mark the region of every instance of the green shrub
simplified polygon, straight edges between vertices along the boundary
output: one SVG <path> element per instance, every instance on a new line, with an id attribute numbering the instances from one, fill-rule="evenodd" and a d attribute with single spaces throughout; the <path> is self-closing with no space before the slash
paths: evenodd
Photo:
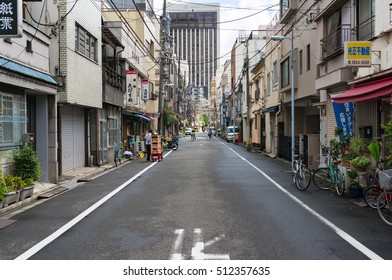
<path id="1" fill-rule="evenodd" d="M 371 163 L 371 161 L 369 157 L 365 156 L 358 156 L 350 162 L 352 166 L 354 166 L 356 168 L 362 168 L 366 169 Z"/>
<path id="2" fill-rule="evenodd" d="M 15 151 L 13 155 L 14 164 L 14 168 L 13 175 L 21 177 L 24 181 L 24 179 L 31 178 L 35 181 L 41 181 L 43 174 L 40 163 L 36 154 L 34 150 L 29 146 L 25 146 Z"/>
<path id="3" fill-rule="evenodd" d="M 8 175 L 7 175 L 3 177 L 5 188 L 7 191 L 8 192 L 16 191 L 26 187 L 26 184 L 22 178 L 18 176 Z"/>

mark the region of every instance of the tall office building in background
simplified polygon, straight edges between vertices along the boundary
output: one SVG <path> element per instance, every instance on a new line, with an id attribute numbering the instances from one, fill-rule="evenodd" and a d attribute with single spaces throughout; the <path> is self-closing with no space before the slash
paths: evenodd
<path id="1" fill-rule="evenodd" d="M 173 41 L 174 52 L 180 59 L 188 61 L 189 67 L 189 82 L 192 87 L 203 87 L 205 97 L 208 98 L 208 93 L 211 80 L 215 75 L 217 70 L 220 45 L 220 33 L 218 28 L 220 3 L 200 4 L 174 4 L 168 3 L 167 8 L 167 12 L 170 18 L 170 30 Z"/>

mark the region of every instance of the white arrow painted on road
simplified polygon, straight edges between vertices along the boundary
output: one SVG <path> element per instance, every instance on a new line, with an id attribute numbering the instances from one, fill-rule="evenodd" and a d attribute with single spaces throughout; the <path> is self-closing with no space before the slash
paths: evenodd
<path id="1" fill-rule="evenodd" d="M 195 260 L 229 260 L 230 258 L 229 254 L 204 254 L 205 247 L 206 248 L 224 239 L 226 235 L 222 234 L 217 236 L 210 240 L 206 242 L 203 241 L 203 231 L 199 228 L 195 228 L 193 234 L 193 246 L 191 252 L 191 258 Z M 170 259 L 172 260 L 187 259 L 190 257 L 186 255 L 183 256 L 181 252 L 182 251 L 184 236 L 184 229 L 179 229 L 175 230 L 176 237 L 171 250 Z"/>

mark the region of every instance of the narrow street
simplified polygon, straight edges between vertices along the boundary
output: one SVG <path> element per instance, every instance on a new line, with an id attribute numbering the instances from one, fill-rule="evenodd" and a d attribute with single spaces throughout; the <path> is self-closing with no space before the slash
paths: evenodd
<path id="1" fill-rule="evenodd" d="M 0 230 L 1 246 L 0 259 L 73 260 L 154 260 L 187 259 L 278 260 L 343 260 L 392 259 L 391 228 L 383 224 L 376 211 L 358 205 L 346 197 L 341 198 L 328 191 L 321 191 L 312 185 L 303 193 L 290 184 L 289 164 L 279 159 L 272 159 L 262 154 L 251 152 L 240 146 L 225 142 L 219 137 L 208 138 L 206 133 L 198 133 L 196 141 L 191 141 L 190 137 L 181 138 L 178 151 L 167 152 L 163 161 L 154 163 L 139 159 L 119 166 L 91 181 L 81 185 L 12 217 L 16 222 Z"/>

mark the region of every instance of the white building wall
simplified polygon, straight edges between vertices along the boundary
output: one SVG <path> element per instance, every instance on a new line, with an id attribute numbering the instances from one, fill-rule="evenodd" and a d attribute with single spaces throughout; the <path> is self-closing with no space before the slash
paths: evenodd
<path id="1" fill-rule="evenodd" d="M 102 63 L 101 44 L 101 16 L 100 5 L 92 3 L 94 1 L 79 1 L 76 7 L 67 16 L 64 24 L 65 34 L 63 33 L 65 41 L 61 41 L 61 56 L 65 56 L 65 61 L 62 67 L 63 74 L 66 78 L 66 98 L 60 94 L 60 100 L 65 101 L 69 103 L 97 108 L 101 108 L 102 104 L 102 71 L 101 67 Z M 97 39 L 97 44 L 96 53 L 98 60 L 97 62 L 91 60 L 76 52 L 75 47 L 75 24 L 77 23 L 85 29 L 93 36 Z M 67 3 L 67 12 L 71 9 L 75 2 L 63 1 Z"/>

